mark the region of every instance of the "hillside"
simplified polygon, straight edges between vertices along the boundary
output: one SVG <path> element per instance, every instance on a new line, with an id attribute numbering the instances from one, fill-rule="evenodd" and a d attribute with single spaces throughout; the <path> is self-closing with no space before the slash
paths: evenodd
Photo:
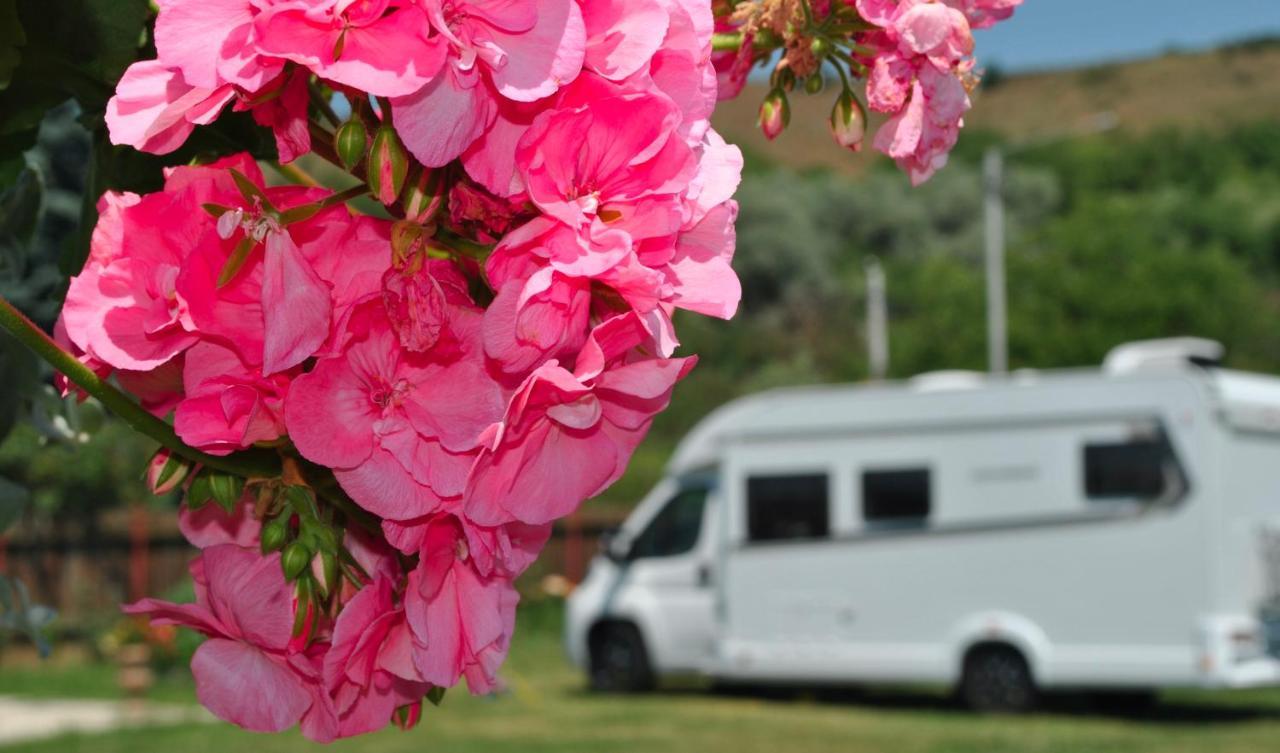
<path id="1" fill-rule="evenodd" d="M 1140 134 L 1163 126 L 1216 130 L 1280 115 L 1280 41 L 1262 41 L 1234 45 L 1207 52 L 1169 54 L 1156 58 L 1070 70 L 1001 77 L 977 92 L 966 128 L 995 131 L 1012 140 L 1040 137 L 1066 129 L 1095 112 L 1112 111 L 1122 130 Z M 847 153 L 835 147 L 826 131 L 826 118 L 836 92 L 830 88 L 819 96 L 793 95 L 791 127 L 775 142 L 766 142 L 755 126 L 756 110 L 766 88 L 753 84 L 738 99 L 721 103 L 713 122 L 729 141 L 740 144 L 749 155 L 799 168 L 827 166 L 842 172 L 858 172 L 879 156 Z"/>

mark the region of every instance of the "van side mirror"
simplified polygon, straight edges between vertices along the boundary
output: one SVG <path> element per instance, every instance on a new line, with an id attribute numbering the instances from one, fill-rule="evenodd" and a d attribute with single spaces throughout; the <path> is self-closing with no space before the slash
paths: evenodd
<path id="1" fill-rule="evenodd" d="M 623 562 L 627 559 L 628 547 L 624 538 L 619 535 L 619 529 L 612 528 L 601 533 L 599 540 L 599 551 L 606 558 L 617 563 Z"/>

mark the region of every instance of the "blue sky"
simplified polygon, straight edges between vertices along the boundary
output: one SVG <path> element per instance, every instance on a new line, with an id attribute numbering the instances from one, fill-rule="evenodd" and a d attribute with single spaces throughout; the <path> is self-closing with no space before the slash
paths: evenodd
<path id="1" fill-rule="evenodd" d="M 1268 33 L 1280 35 L 1280 0 L 1027 0 L 1011 19 L 974 36 L 980 64 L 997 64 L 1009 72 L 1065 67 L 1154 55 L 1171 47 L 1194 49 L 1213 46 L 1222 42 Z"/>

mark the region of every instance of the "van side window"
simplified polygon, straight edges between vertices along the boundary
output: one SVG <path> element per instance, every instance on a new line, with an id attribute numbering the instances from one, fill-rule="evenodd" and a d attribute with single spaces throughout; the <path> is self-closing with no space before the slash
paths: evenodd
<path id="1" fill-rule="evenodd" d="M 1165 491 L 1165 479 L 1164 468 L 1167 452 L 1165 444 L 1153 439 L 1136 439 L 1125 442 L 1111 443 L 1089 443 L 1084 446 L 1084 476 L 1086 496 L 1091 499 L 1124 498 L 1147 498 L 1160 496 Z"/>
<path id="2" fill-rule="evenodd" d="M 864 521 L 877 526 L 896 527 L 923 526 L 931 511 L 930 471 L 926 468 L 870 471 L 862 473 L 862 512 Z"/>
<path id="3" fill-rule="evenodd" d="M 708 492 L 706 488 L 690 488 L 677 493 L 654 517 L 633 542 L 629 554 L 631 559 L 674 556 L 690 552 L 697 543 L 702 525 L 705 505 Z"/>
<path id="4" fill-rule="evenodd" d="M 828 491 L 828 475 L 822 474 L 754 476 L 747 479 L 748 540 L 754 541 L 825 538 L 829 528 Z"/>

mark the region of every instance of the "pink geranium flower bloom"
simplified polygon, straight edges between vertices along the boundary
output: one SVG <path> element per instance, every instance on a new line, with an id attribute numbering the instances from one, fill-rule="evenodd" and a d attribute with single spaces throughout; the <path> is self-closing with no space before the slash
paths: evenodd
<path id="1" fill-rule="evenodd" d="M 740 179 L 742 154 L 709 130 L 695 151 L 675 135 L 676 113 L 667 99 L 657 94 L 628 94 L 596 101 L 600 104 L 542 115 L 522 141 L 521 154 L 529 160 L 526 181 L 532 199 L 546 214 L 507 234 L 487 263 L 486 273 L 499 294 L 484 315 L 486 352 L 511 373 L 523 372 L 544 359 L 570 356 L 585 340 L 588 317 L 594 306 L 617 310 L 619 301 L 593 301 L 592 283 L 603 283 L 640 316 L 662 356 L 670 356 L 677 344 L 670 316 L 676 306 L 727 318 L 735 312 L 741 290 L 729 264 L 733 255 L 736 206 L 729 201 Z M 607 119 L 613 105 L 634 107 L 633 129 L 624 137 L 625 126 Z M 602 134 L 600 147 L 590 141 L 577 153 L 567 143 L 589 132 Z"/>
<path id="2" fill-rule="evenodd" d="M 406 620 L 404 603 L 396 603 L 392 579 L 380 576 L 360 589 L 345 605 L 334 624 L 330 648 L 324 658 L 323 677 L 338 717 L 338 736 L 343 737 L 375 731 L 386 726 L 396 708 L 418 703 L 431 688 L 422 678 L 414 663 L 415 646 Z"/>
<path id="3" fill-rule="evenodd" d="M 863 36 L 862 42 L 876 50 L 868 62 L 871 71 L 867 78 L 867 100 L 870 108 L 894 115 L 876 134 L 874 147 L 895 159 L 916 184 L 922 183 L 944 164 L 956 140 L 969 99 L 961 78 L 967 76 L 972 64 L 973 41 L 967 14 L 951 4 L 914 0 L 893 3 L 886 0 L 857 0 L 857 7 L 864 18 L 882 28 Z"/>
<path id="4" fill-rule="evenodd" d="M 439 39 L 448 43 L 448 54 L 443 72 L 422 89 L 392 100 L 394 124 L 407 149 L 427 167 L 441 167 L 459 156 L 494 125 L 504 102 L 529 103 L 549 96 L 578 76 L 585 52 L 585 33 L 581 8 L 575 0 L 454 0 L 420 0 Z M 501 194 L 505 190 L 481 175 L 476 178 Z"/>
<path id="5" fill-rule="evenodd" d="M 434 685 L 451 686 L 464 676 L 473 694 L 487 694 L 498 687 L 497 669 L 505 658 L 514 628 L 515 608 L 519 597 L 508 578 L 483 576 L 474 566 L 466 535 L 456 519 L 445 515 L 426 525 L 419 564 L 410 575 L 405 595 L 404 609 L 414 640 L 414 664 L 424 679 Z"/>
<path id="6" fill-rule="evenodd" d="M 498 525 L 513 521 L 540 525 L 570 513 L 582 501 L 600 492 L 620 476 L 655 414 L 666 408 L 674 384 L 692 368 L 697 358 L 639 358 L 632 349 L 648 340 L 648 334 L 634 312 L 612 318 L 593 329 L 571 372 L 553 360 L 536 369 L 512 396 L 502 421 L 486 431 L 485 445 L 469 474 L 463 508 L 467 517 L 481 525 Z"/>
<path id="7" fill-rule="evenodd" d="M 155 27 L 157 59 L 135 63 L 128 68 L 107 108 L 106 120 L 112 141 L 152 153 L 167 153 L 180 147 L 196 126 L 211 123 L 226 104 L 238 98 L 237 109 L 253 109 L 256 120 L 273 127 L 284 162 L 309 149 L 309 135 L 298 128 L 299 120 L 305 125 L 306 112 L 305 79 L 301 83 L 304 96 L 299 100 L 297 77 L 283 78 L 283 59 L 258 54 L 255 47 L 253 19 L 272 0 L 163 0 Z M 283 86 L 285 91 L 275 100 L 266 95 Z"/>
<path id="8" fill-rule="evenodd" d="M 186 443 L 211 454 L 222 455 L 262 442 L 274 440 L 284 434 L 283 404 L 290 377 L 279 372 L 267 378 L 257 369 L 247 366 L 233 349 L 215 342 L 201 342 L 190 349 L 184 374 L 184 397 L 177 407 L 174 418 L 174 430 Z"/>
<path id="9" fill-rule="evenodd" d="M 431 26 L 423 9 L 410 0 L 276 0 L 254 20 L 256 48 L 260 53 L 300 63 L 324 78 L 378 96 L 403 96 L 417 91 L 436 77 L 444 63 L 447 49 L 443 39 L 430 36 Z"/>
<path id="10" fill-rule="evenodd" d="M 106 194 L 99 203 L 100 218 L 91 239 L 89 258 L 80 274 L 71 279 L 62 316 L 68 338 L 83 351 L 111 367 L 145 372 L 160 366 L 195 343 L 199 337 L 182 324 L 186 303 L 176 291 L 177 275 L 200 235 L 189 227 L 189 218 L 201 214 L 199 191 L 162 192 L 142 197 L 132 194 Z"/>
<path id="11" fill-rule="evenodd" d="M 338 481 L 357 503 L 381 517 L 405 521 L 437 511 L 445 499 L 459 496 L 483 429 L 502 415 L 502 388 L 487 375 L 478 341 L 478 325 L 459 327 L 466 320 L 453 316 L 455 340 L 438 344 L 425 354 L 404 349 L 380 304 L 367 305 L 351 320 L 351 340 L 340 355 L 320 360 L 312 371 L 295 379 L 285 402 L 285 416 L 289 434 L 304 457 L 333 469 Z"/>
<path id="12" fill-rule="evenodd" d="M 193 604 L 175 604 L 148 598 L 124 608 L 127 613 L 149 615 L 155 624 L 188 626 L 210 637 L 197 650 L 191 662 L 199 701 L 217 716 L 254 732 L 279 732 L 301 722 L 304 734 L 319 740 L 332 740 L 337 730 L 331 703 L 320 682 L 317 658 L 294 644 L 291 639 L 295 602 L 292 588 L 282 577 L 279 554 L 263 556 L 256 551 L 229 544 L 207 548 L 191 567 L 198 600 Z"/>

